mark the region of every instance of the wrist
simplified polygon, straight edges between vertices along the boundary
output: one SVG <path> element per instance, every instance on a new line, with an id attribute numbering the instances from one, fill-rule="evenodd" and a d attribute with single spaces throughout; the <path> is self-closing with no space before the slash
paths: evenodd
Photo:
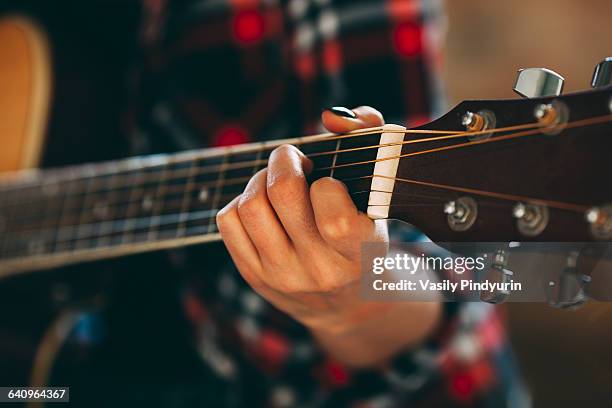
<path id="1" fill-rule="evenodd" d="M 399 307 L 399 303 L 395 302 L 384 302 L 362 301 L 359 303 L 327 315 L 309 319 L 298 319 L 310 330 L 319 334 L 339 336 L 349 335 L 353 335 L 361 330 L 368 329 L 378 322 L 385 320 L 390 313 Z"/>
<path id="2" fill-rule="evenodd" d="M 394 302 L 371 306 L 367 310 L 356 314 L 364 313 L 364 318 L 357 322 L 350 320 L 346 320 L 335 326 L 320 326 L 310 329 L 313 335 L 324 349 L 335 359 L 349 367 L 360 368 L 374 367 L 386 362 L 395 355 L 420 343 L 433 333 L 441 320 L 442 312 L 442 304 L 438 302 Z"/>

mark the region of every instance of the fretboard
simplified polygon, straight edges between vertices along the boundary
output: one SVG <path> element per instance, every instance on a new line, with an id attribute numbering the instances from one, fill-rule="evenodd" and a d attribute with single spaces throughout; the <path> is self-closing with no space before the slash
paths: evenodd
<path id="1" fill-rule="evenodd" d="M 146 156 L 96 164 L 89 164 L 57 169 L 18 172 L 0 183 L 0 276 L 18 272 L 64 265 L 69 263 L 212 241 L 220 239 L 215 220 L 217 212 L 243 191 L 249 179 L 258 171 L 267 166 L 267 161 L 274 148 L 285 143 L 294 144 L 315 163 L 311 180 L 331 176 L 345 182 L 357 206 L 362 210 L 366 208 L 371 185 L 371 178 L 380 139 L 380 128 L 369 130 L 340 136 L 328 134 L 302 138 L 186 152 L 175 154 Z"/>

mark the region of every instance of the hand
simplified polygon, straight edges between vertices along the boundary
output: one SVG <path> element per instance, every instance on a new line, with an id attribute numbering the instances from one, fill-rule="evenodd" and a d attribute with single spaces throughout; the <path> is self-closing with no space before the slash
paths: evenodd
<path id="1" fill-rule="evenodd" d="M 277 307 L 310 328 L 319 339 L 333 350 L 336 339 L 350 333 L 354 335 L 367 327 L 374 327 L 393 310 L 397 310 L 397 304 L 365 301 L 360 297 L 360 248 L 362 242 L 387 242 L 386 223 L 373 221 L 357 210 L 343 182 L 328 177 L 317 180 L 310 187 L 305 179 L 313 164 L 294 146 L 284 145 L 272 151 L 267 168 L 253 176 L 243 193 L 221 210 L 217 216 L 217 225 L 230 254 L 243 277 L 257 292 Z M 360 107 L 353 110 L 355 117 L 344 117 L 328 110 L 322 113 L 323 124 L 331 131 L 340 132 L 385 124 L 381 114 L 371 107 Z M 371 338 L 372 334 L 364 333 L 366 338 Z"/>

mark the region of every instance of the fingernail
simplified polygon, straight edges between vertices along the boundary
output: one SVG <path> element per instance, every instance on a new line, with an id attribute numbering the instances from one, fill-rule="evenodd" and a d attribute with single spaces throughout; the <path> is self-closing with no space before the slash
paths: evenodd
<path id="1" fill-rule="evenodd" d="M 356 114 L 354 112 L 347 108 L 338 106 L 333 106 L 335 107 L 328 107 L 323 110 L 325 110 L 329 111 L 339 116 L 349 118 L 353 118 L 353 119 L 357 118 Z"/>

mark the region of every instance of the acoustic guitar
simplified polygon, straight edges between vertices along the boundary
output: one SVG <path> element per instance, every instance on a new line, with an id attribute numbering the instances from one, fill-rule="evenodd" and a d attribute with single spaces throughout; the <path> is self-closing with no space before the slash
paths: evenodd
<path id="1" fill-rule="evenodd" d="M 37 169 L 43 149 L 54 80 L 45 33 L 29 20 L 17 16 L 0 19 L 0 278 L 16 277 L 22 274 L 82 262 L 220 240 L 215 220 L 216 212 L 243 190 L 250 177 L 265 166 L 272 149 L 285 143 L 296 145 L 315 163 L 311 179 L 329 176 L 344 181 L 358 208 L 374 219 L 399 219 L 415 225 L 436 242 L 529 241 L 606 242 L 612 240 L 612 200 L 610 154 L 612 147 L 612 59 L 606 59 L 597 66 L 590 90 L 562 96 L 562 77 L 546 69 L 520 70 L 515 89 L 523 98 L 508 100 L 465 101 L 432 123 L 412 129 L 390 125 L 342 134 L 324 134 L 270 142 L 127 159 L 46 170 Z M 8 323 L 34 338 L 38 329 L 45 331 L 33 356 L 29 385 L 38 386 L 48 385 L 55 362 L 67 335 L 81 316 L 79 309 L 60 301 L 45 317 L 54 319 L 50 326 L 43 315 L 36 324 L 31 319 L 45 309 L 43 305 L 25 318 L 17 316 Z M 588 274 L 571 274 L 570 295 L 557 291 L 550 302 L 556 307 L 571 307 L 583 303 Z M 507 279 L 505 265 L 500 263 L 496 279 Z M 497 293 L 486 301 L 498 303 L 505 299 Z"/>
<path id="2" fill-rule="evenodd" d="M 612 237 L 612 199 L 610 155 L 612 148 L 612 59 L 608 58 L 598 65 L 593 80 L 594 89 L 562 96 L 563 78 L 549 70 L 536 68 L 520 70 L 515 90 L 524 97 L 510 100 L 465 101 L 435 121 L 416 128 L 389 125 L 342 134 L 323 134 L 276 141 L 127 159 L 46 170 L 36 170 L 43 144 L 53 78 L 44 35 L 29 21 L 11 18 L 0 23 L 0 167 L 4 171 L 0 183 L 0 277 L 93 260 L 214 241 L 220 238 L 215 221 L 216 212 L 242 191 L 253 174 L 264 167 L 272 150 L 285 143 L 297 146 L 315 163 L 311 179 L 330 176 L 345 182 L 358 207 L 374 219 L 399 219 L 415 225 L 435 241 L 609 241 Z"/>

